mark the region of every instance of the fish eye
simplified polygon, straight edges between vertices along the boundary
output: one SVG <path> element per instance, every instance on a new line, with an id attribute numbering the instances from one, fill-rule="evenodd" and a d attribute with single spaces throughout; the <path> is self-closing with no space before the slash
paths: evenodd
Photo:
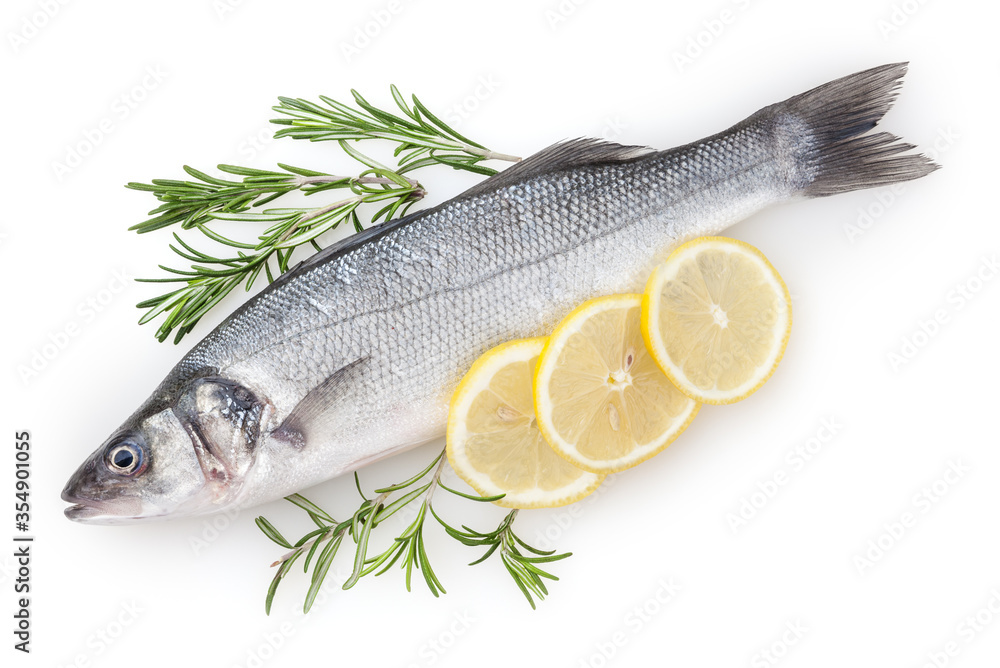
<path id="1" fill-rule="evenodd" d="M 142 452 L 141 448 L 136 444 L 128 439 L 115 444 L 109 449 L 106 459 L 107 466 L 110 471 L 122 475 L 133 475 L 141 471 L 144 467 Z"/>

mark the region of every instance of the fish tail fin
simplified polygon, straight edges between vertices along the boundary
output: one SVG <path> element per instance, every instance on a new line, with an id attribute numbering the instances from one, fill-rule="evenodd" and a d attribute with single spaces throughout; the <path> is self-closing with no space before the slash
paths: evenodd
<path id="1" fill-rule="evenodd" d="M 799 166 L 800 194 L 809 197 L 819 197 L 921 178 L 940 167 L 922 154 L 899 155 L 916 147 L 887 132 L 870 133 L 893 104 L 907 68 L 907 63 L 896 63 L 873 68 L 832 81 L 763 110 L 786 120 L 803 135 L 797 139 L 796 161 Z"/>

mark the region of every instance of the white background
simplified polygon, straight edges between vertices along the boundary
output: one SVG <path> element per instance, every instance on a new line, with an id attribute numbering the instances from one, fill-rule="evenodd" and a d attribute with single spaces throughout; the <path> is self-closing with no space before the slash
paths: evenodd
<path id="1" fill-rule="evenodd" d="M 4 665 L 213 665 L 344 665 L 761 666 L 923 665 L 931 659 L 962 667 L 995 665 L 1000 645 L 1000 549 L 996 517 L 1000 496 L 996 421 L 1000 284 L 988 262 L 1000 249 L 996 207 L 996 3 L 891 1 L 658 3 L 618 0 L 483 3 L 379 0 L 345 3 L 186 0 L 167 3 L 10 1 L 2 9 L 3 214 L 0 224 L 3 277 L 3 464 L 0 477 L 0 628 Z M 408 594 L 398 571 L 327 596 L 306 619 L 299 612 L 308 581 L 297 575 L 282 586 L 270 618 L 262 610 L 272 560 L 282 552 L 255 529 L 252 516 L 262 512 L 294 539 L 310 527 L 301 513 L 281 501 L 232 518 L 202 519 L 113 528 L 76 525 L 63 518 L 59 492 L 74 468 L 139 404 L 208 325 L 178 346 L 157 343 L 133 306 L 156 289 L 114 277 L 157 276 L 156 263 L 170 261 L 167 232 L 140 237 L 125 230 L 155 204 L 150 195 L 124 190 L 124 182 L 181 177 L 180 166 L 234 162 L 265 168 L 282 161 L 335 172 L 354 167 L 331 146 L 268 140 L 270 107 L 278 95 L 346 98 L 352 86 L 382 105 L 393 81 L 493 149 L 525 156 L 559 139 L 594 134 L 665 149 L 722 130 L 758 108 L 865 67 L 902 60 L 912 62 L 902 95 L 883 126 L 936 154 L 944 169 L 899 191 L 870 191 L 770 208 L 728 232 L 761 248 L 782 273 L 794 297 L 794 331 L 782 365 L 765 388 L 737 406 L 704 408 L 687 433 L 661 455 L 625 474 L 577 509 L 524 512 L 517 522 L 522 536 L 575 554 L 552 568 L 562 579 L 533 613 L 497 562 L 465 567 L 477 555 L 429 525 L 428 550 L 449 594 L 435 600 L 418 580 Z M 13 433 L 31 429 L 33 461 L 32 655 L 12 651 Z M 362 471 L 367 488 L 400 480 L 435 456 L 439 442 Z M 476 178 L 439 169 L 422 173 L 432 203 L 455 195 Z M 481 529 L 498 522 L 502 510 L 442 499 L 442 512 Z M 308 493 L 339 516 L 354 506 L 350 480 L 344 478 Z M 24 376 L 33 356 L 73 324 L 78 331 L 36 374 Z M 112 128 L 68 174 L 56 167 L 106 120 Z M 391 20 L 353 54 L 357 31 L 391 10 Z M 744 525 L 732 525 L 744 502 L 760 506 Z M 820 437 L 807 463 L 794 450 Z M 238 304 L 239 295 L 214 314 L 213 323 Z M 937 485 L 952 465 L 964 472 Z"/>

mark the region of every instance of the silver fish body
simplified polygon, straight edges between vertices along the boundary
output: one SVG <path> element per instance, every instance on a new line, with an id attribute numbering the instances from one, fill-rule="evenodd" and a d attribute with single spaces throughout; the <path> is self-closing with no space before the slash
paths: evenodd
<path id="1" fill-rule="evenodd" d="M 495 345 L 516 338 L 544 335 L 575 306 L 596 295 L 640 291 L 651 270 L 679 243 L 697 236 L 716 233 L 765 206 L 799 197 L 820 196 L 920 177 L 935 167 L 920 155 L 897 155 L 911 147 L 884 133 L 868 133 L 890 106 L 905 66 L 888 65 L 840 79 L 760 111 L 724 133 L 662 152 L 589 140 L 570 141 L 545 150 L 443 204 L 356 235 L 312 257 L 239 309 L 188 353 L 141 408 L 86 461 L 64 490 L 70 519 L 106 523 L 211 512 L 273 500 L 443 434 L 450 394 L 476 358 Z"/>

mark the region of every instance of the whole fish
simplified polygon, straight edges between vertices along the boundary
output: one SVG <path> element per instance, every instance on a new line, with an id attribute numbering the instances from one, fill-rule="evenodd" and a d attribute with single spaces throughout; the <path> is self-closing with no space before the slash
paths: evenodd
<path id="1" fill-rule="evenodd" d="M 62 494 L 70 520 L 108 524 L 209 513 L 268 502 L 443 435 L 450 396 L 464 373 L 485 350 L 511 339 L 544 335 L 575 306 L 598 295 L 639 291 L 653 268 L 677 245 L 696 236 L 714 234 L 770 204 L 802 197 L 818 197 L 919 178 L 937 166 L 891 134 L 870 132 L 892 104 L 907 65 L 893 63 L 844 77 L 760 110 L 725 132 L 664 152 L 585 138 L 559 143 L 486 180 L 446 203 L 359 233 L 309 258 L 241 307 L 185 355 L 142 406 L 76 470 Z"/>

